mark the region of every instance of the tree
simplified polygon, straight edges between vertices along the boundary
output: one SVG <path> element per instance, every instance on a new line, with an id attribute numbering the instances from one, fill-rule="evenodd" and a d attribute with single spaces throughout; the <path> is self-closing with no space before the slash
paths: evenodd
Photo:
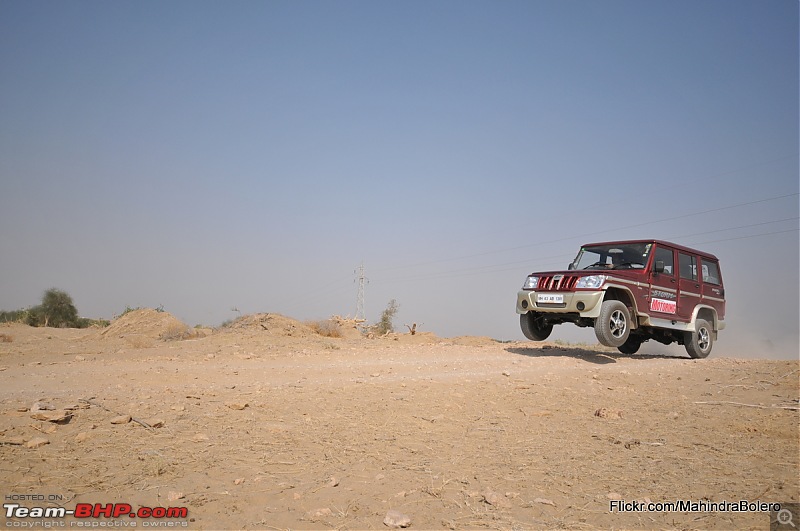
<path id="1" fill-rule="evenodd" d="M 43 293 L 41 305 L 31 308 L 28 318 L 28 324 L 35 326 L 66 327 L 79 327 L 80 324 L 77 310 L 73 303 L 71 296 L 65 292 L 52 287 Z"/>
<path id="2" fill-rule="evenodd" d="M 380 321 L 375 326 L 375 332 L 379 335 L 384 335 L 394 331 L 392 320 L 398 311 L 399 307 L 395 299 L 391 299 L 381 315 Z"/>

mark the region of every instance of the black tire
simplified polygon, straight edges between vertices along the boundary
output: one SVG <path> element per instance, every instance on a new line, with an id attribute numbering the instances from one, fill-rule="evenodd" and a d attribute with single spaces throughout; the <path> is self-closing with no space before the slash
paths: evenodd
<path id="1" fill-rule="evenodd" d="M 705 319 L 697 319 L 695 325 L 695 332 L 686 332 L 685 341 L 685 348 L 690 357 L 695 359 L 702 358 L 706 358 L 711 352 L 713 345 L 713 330 L 710 324 Z"/>
<path id="2" fill-rule="evenodd" d="M 602 303 L 600 314 L 595 321 L 595 333 L 598 340 L 601 344 L 611 347 L 621 347 L 627 340 L 630 333 L 630 314 L 625 304 L 617 300 L 607 300 Z"/>
<path id="3" fill-rule="evenodd" d="M 641 345 L 643 342 L 641 338 L 637 336 L 630 335 L 626 341 L 626 342 L 619 346 L 618 349 L 621 353 L 630 355 L 635 354 L 639 350 Z"/>
<path id="4" fill-rule="evenodd" d="M 526 338 L 533 341 L 544 341 L 549 337 L 554 325 L 545 323 L 541 315 L 534 312 L 529 312 L 520 315 L 520 323 L 521 329 Z"/>

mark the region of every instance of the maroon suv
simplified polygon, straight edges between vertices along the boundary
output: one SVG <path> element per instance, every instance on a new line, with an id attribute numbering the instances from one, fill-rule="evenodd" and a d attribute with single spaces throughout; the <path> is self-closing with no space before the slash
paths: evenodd
<path id="1" fill-rule="evenodd" d="M 554 325 L 568 322 L 583 327 L 593 326 L 599 342 L 627 354 L 636 353 L 643 342 L 652 339 L 664 344 L 676 342 L 685 346 L 687 353 L 693 358 L 704 358 L 708 356 L 719 331 L 725 328 L 725 293 L 718 260 L 714 255 L 661 240 L 637 240 L 596 243 L 584 245 L 566 271 L 553 271 L 530 274 L 518 295 L 516 308 L 523 333 L 529 340 L 542 341 L 549 337 Z"/>

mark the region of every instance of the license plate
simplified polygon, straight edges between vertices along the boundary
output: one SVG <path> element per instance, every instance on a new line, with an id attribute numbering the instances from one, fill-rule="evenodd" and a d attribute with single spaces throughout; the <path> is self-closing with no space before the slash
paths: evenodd
<path id="1" fill-rule="evenodd" d="M 542 304 L 564 304 L 564 294 L 555 294 L 537 293 L 537 297 L 536 302 Z"/>

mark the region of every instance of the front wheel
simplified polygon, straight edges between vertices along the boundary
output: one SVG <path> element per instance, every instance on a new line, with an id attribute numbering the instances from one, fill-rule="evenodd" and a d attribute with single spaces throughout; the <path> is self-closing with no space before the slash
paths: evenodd
<path id="1" fill-rule="evenodd" d="M 521 329 L 526 338 L 533 341 L 544 341 L 549 337 L 554 325 L 545 323 L 541 315 L 533 312 L 529 312 L 520 315 L 520 323 Z"/>
<path id="2" fill-rule="evenodd" d="M 626 305 L 619 300 L 607 300 L 602 303 L 600 313 L 595 322 L 595 333 L 598 340 L 603 345 L 617 348 L 626 343 L 630 333 L 630 314 Z"/>
<path id="3" fill-rule="evenodd" d="M 703 319 L 696 319 L 695 332 L 687 332 L 685 339 L 685 348 L 690 357 L 695 359 L 702 358 L 706 358 L 711 352 L 713 344 L 713 331 L 709 323 Z"/>

